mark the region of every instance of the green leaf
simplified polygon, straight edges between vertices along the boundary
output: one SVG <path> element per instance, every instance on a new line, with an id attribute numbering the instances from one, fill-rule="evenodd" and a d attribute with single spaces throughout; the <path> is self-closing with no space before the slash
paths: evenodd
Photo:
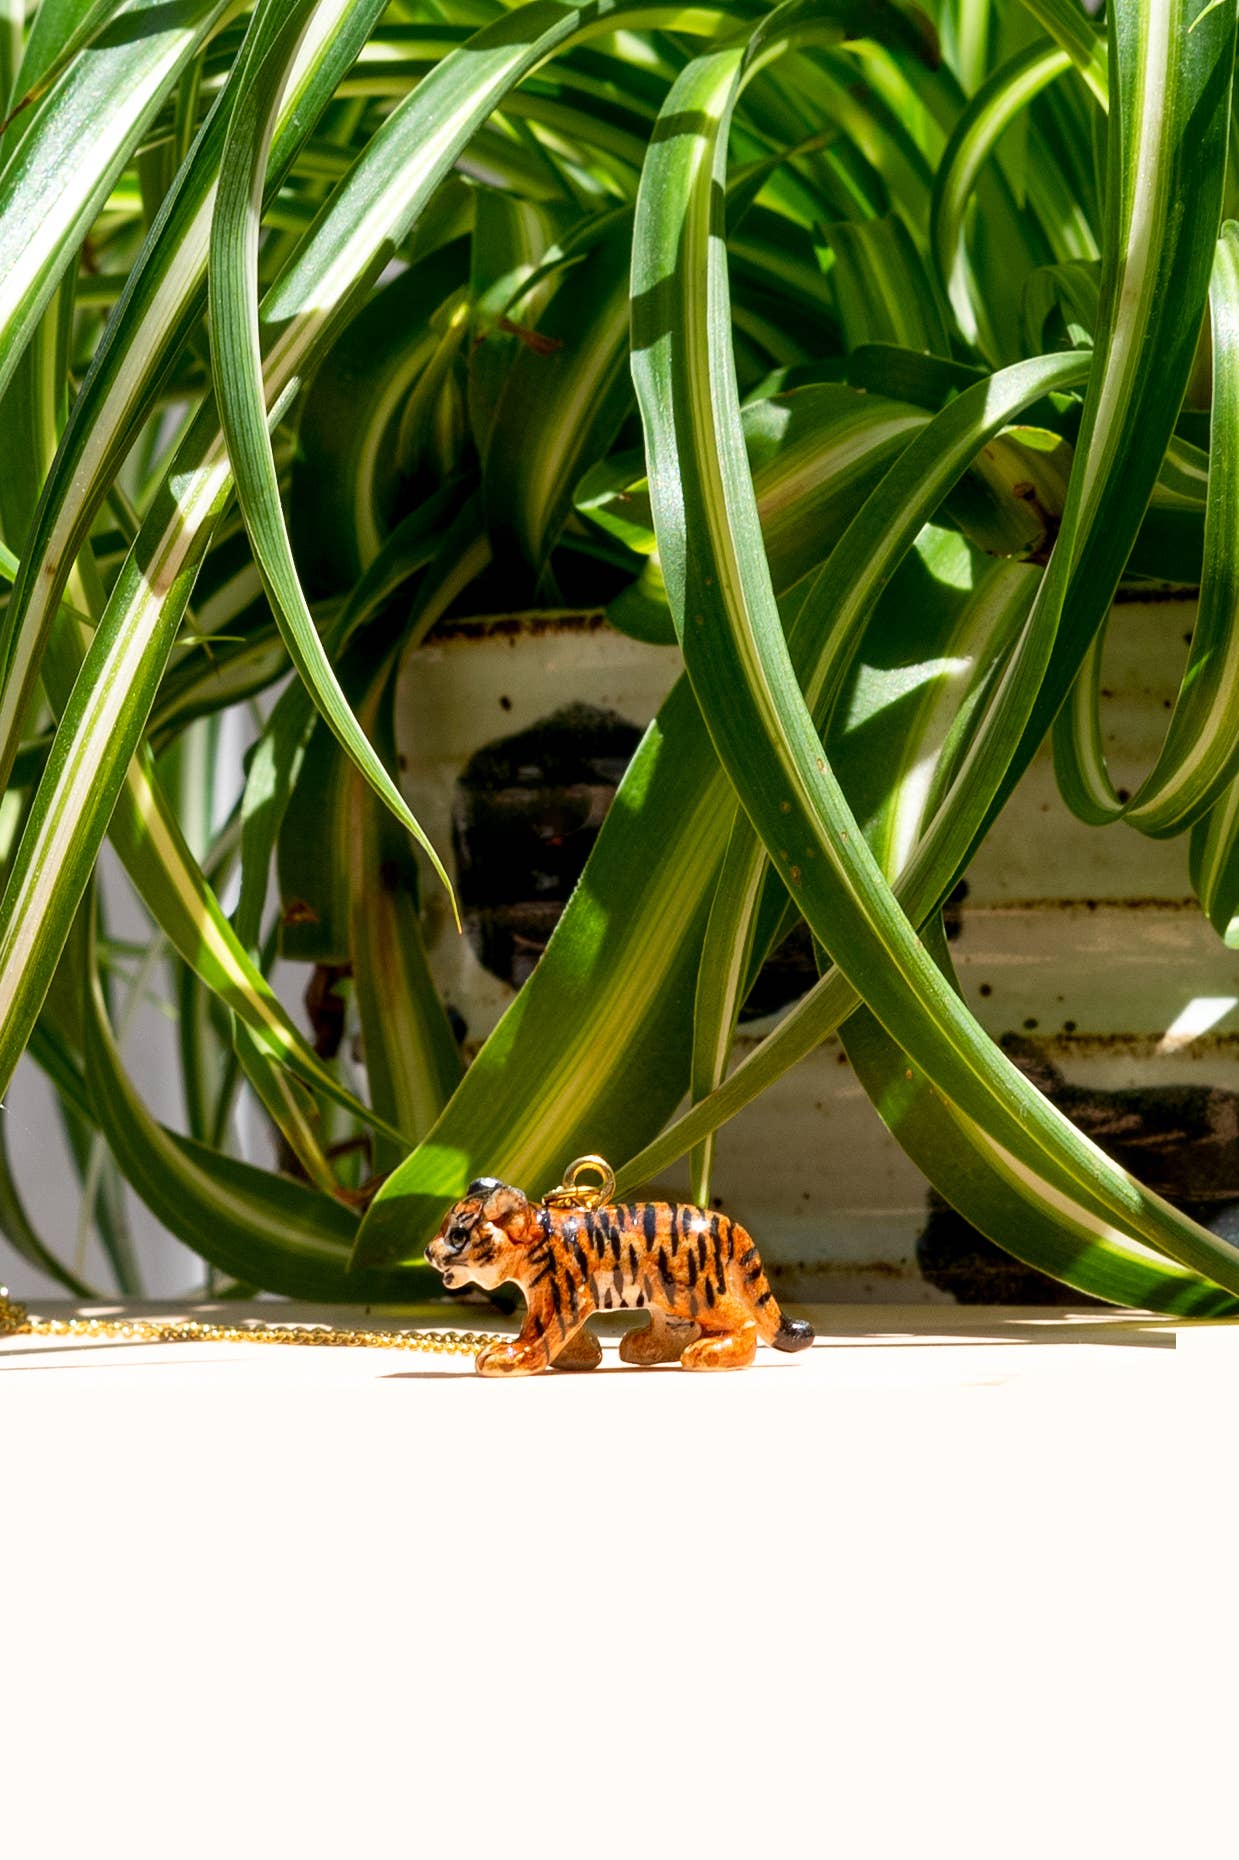
<path id="1" fill-rule="evenodd" d="M 869 342 L 889 343 L 946 357 L 952 352 L 935 281 L 924 265 L 902 220 L 893 215 L 874 221 L 838 221 L 824 229 L 835 259 L 832 277 L 846 348 Z"/>
<path id="2" fill-rule="evenodd" d="M 1239 455 L 1239 224 L 1227 222 L 1218 243 L 1210 290 L 1212 318 L 1212 414 L 1201 590 L 1189 654 L 1164 740 L 1152 768 L 1128 800 L 1119 798 L 1108 772 L 1102 732 L 1100 693 L 1105 632 L 1098 634 L 1055 729 L 1056 766 L 1064 798 L 1079 817 L 1097 826 L 1120 819 L 1152 837 L 1171 837 L 1204 816 L 1239 772 Z"/>
<path id="3" fill-rule="evenodd" d="M 18 1255 L 43 1273 L 75 1299 L 90 1299 L 99 1296 L 98 1292 L 61 1260 L 39 1234 L 30 1218 L 14 1176 L 8 1149 L 8 1119 L 0 1119 L 0 1233 Z"/>
<path id="4" fill-rule="evenodd" d="M 1072 66 L 1068 52 L 1034 44 L 1018 54 L 981 84 L 955 128 L 935 176 L 931 217 L 930 236 L 937 276 L 950 301 L 961 330 L 970 341 L 977 341 L 979 321 L 973 305 L 968 267 L 962 246 L 966 214 L 981 169 L 1006 130 L 1042 89 Z"/>
<path id="5" fill-rule="evenodd" d="M 347 870 L 351 903 L 348 925 L 349 951 L 362 1030 L 362 1050 L 371 1101 L 385 1119 L 417 1143 L 432 1127 L 462 1076 L 463 1063 L 443 1006 L 434 987 L 424 949 L 418 910 L 419 880 L 409 840 L 349 766 L 346 776 L 346 809 L 351 826 Z M 395 663 L 391 654 L 372 673 L 357 712 L 390 768 L 395 765 Z M 378 1144 L 375 1154 L 376 1173 L 384 1173 L 403 1161 L 406 1147 Z"/>
<path id="6" fill-rule="evenodd" d="M 860 1008 L 847 1022 L 843 1038 L 848 1058 L 879 1112 L 910 1157 L 961 1214 L 1011 1255 L 1087 1295 L 1142 1309 L 1193 1317 L 1235 1316 L 1239 1301 L 1153 1254 L 1138 1249 L 1080 1204 L 1018 1167 L 1013 1158 L 929 1085 L 868 1011 Z M 929 944 L 946 977 L 955 981 L 940 920 Z"/>
<path id="7" fill-rule="evenodd" d="M 507 373 L 490 432 L 484 480 L 488 525 L 496 552 L 507 549 L 539 577 L 571 506 L 574 487 L 585 471 L 609 448 L 633 399 L 628 374 L 628 277 L 631 224 L 626 216 L 613 223 L 585 259 L 581 273 L 570 271 L 537 323 L 537 342 L 522 344 Z"/>
<path id="8" fill-rule="evenodd" d="M 408 1303 L 429 1293 L 430 1273 L 350 1273 L 346 1268 L 357 1217 L 341 1204 L 299 1184 L 221 1154 L 165 1128 L 150 1116 L 124 1067 L 110 1027 L 91 939 L 87 943 L 87 966 L 84 979 L 86 1073 L 99 1126 L 130 1184 L 163 1225 L 218 1269 L 290 1297 L 361 1303 Z"/>
<path id="9" fill-rule="evenodd" d="M 1023 4 L 1044 30 L 1070 57 L 1102 108 L 1108 107 L 1110 84 L 1104 41 L 1084 11 L 1071 0 L 1023 0 Z"/>
<path id="10" fill-rule="evenodd" d="M 1239 948 L 1239 780 L 1235 780 L 1191 831 L 1189 867 L 1194 888 L 1212 926 L 1228 948 Z"/>
<path id="11" fill-rule="evenodd" d="M 242 804 L 242 886 L 234 921 L 237 934 L 248 949 L 259 941 L 271 861 L 292 796 L 298 787 L 308 744 L 316 728 L 316 714 L 308 691 L 297 679 L 278 698 L 251 752 Z M 442 545 L 444 529 L 454 543 L 461 538 L 452 521 L 461 504 L 461 492 L 449 486 L 408 515 L 389 535 L 324 638 L 332 656 L 342 651 L 352 636 L 408 580 L 435 561 Z M 311 846 L 314 872 L 321 874 L 323 865 Z M 468 559 L 467 546 L 459 554 Z"/>

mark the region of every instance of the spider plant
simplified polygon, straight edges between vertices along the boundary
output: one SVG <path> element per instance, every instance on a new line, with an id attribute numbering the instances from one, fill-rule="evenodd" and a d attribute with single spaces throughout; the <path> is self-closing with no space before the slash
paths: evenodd
<path id="1" fill-rule="evenodd" d="M 8 595 L 0 630 L 0 1089 L 26 1052 L 53 1084 L 118 1284 L 133 1290 L 121 1181 L 222 1275 L 307 1298 L 408 1300 L 424 1288 L 422 1249 L 445 1204 L 484 1170 L 543 1190 L 577 1150 L 608 1153 L 625 1192 L 688 1155 L 698 1197 L 710 1195 L 716 1130 L 836 1032 L 878 1112 L 931 1181 L 978 1227 L 1019 1257 L 1096 1296 L 1182 1314 L 1239 1311 L 1239 1253 L 1120 1169 L 1058 1113 L 982 1030 L 955 985 L 941 908 L 1050 730 L 1065 807 L 1100 827 L 1191 838 L 1192 882 L 1219 937 L 1239 941 L 1239 225 L 1233 124 L 1234 0 L 1113 0 L 1103 25 L 1070 0 L 783 0 L 521 0 L 49 0 L 5 14 L 0 202 L 0 515 Z M 452 899 L 449 873 L 396 784 L 394 687 L 442 616 L 565 603 L 603 604 L 619 629 L 680 646 L 684 670 L 635 753 L 579 883 L 537 968 L 466 1071 L 429 971 L 421 931 L 429 887 Z M 1110 781 L 1099 726 L 1099 660 L 1120 583 L 1199 588 L 1199 619 L 1160 755 L 1132 796 Z M 343 952 L 362 1063 L 311 1039 L 272 985 L 274 960 L 300 949 Z M 159 981 L 178 1021 L 184 1104 L 175 1129 L 126 1067 L 116 1024 Z M 801 919 L 819 952 L 819 980 L 734 1068 L 737 1017 L 761 963 Z M 12 1245 L 75 1291 L 81 1282 L 20 1201 L 0 1126 L 0 1219 Z M 150 927 L 137 949 L 111 935 L 95 869 L 108 839 Z M 271 1167 L 238 1152 L 235 1110 L 245 1100 L 279 1141 Z M 250 734 L 245 760 L 221 768 L 231 714 Z"/>

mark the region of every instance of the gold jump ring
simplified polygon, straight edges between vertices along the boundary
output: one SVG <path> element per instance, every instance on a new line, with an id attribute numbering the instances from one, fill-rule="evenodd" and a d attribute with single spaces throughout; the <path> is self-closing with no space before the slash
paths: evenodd
<path id="1" fill-rule="evenodd" d="M 588 1155 L 574 1160 L 565 1173 L 563 1180 L 545 1198 L 546 1206 L 577 1206 L 591 1209 L 609 1201 L 614 1192 L 615 1184 L 614 1172 L 604 1158 L 597 1155 Z M 589 1174 L 597 1175 L 599 1181 L 593 1186 L 582 1185 L 581 1176 Z"/>

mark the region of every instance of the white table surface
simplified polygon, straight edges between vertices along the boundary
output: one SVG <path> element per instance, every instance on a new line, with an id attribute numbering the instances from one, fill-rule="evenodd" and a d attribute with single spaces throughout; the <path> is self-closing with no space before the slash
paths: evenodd
<path id="1" fill-rule="evenodd" d="M 468 1360 L 367 1350 L 0 1339 L 0 1852 L 17 1857 L 267 1855 L 822 1853 L 842 1860 L 1172 1854 L 1198 1860 L 1236 1853 L 1232 1789 L 1237 1718 L 1235 1423 L 1239 1408 L 1239 1326 L 1185 1326 L 1127 1313 L 868 1306 L 817 1309 L 818 1344 L 799 1358 L 762 1350 L 752 1371 L 714 1376 L 624 1368 L 611 1338 L 599 1371 L 499 1383 L 474 1377 Z"/>

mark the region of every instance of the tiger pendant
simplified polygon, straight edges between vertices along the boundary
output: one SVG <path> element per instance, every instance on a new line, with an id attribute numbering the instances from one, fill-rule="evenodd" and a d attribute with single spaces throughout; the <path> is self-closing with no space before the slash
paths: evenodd
<path id="1" fill-rule="evenodd" d="M 584 1325 L 596 1311 L 648 1309 L 651 1325 L 627 1332 L 620 1344 L 621 1360 L 643 1366 L 676 1360 L 692 1371 L 744 1368 L 753 1362 L 759 1337 L 779 1351 L 807 1349 L 815 1336 L 809 1323 L 783 1316 L 767 1280 L 757 1247 L 747 1232 L 727 1217 L 687 1205 L 662 1202 L 611 1203 L 569 1198 L 561 1190 L 535 1204 L 520 1190 L 491 1178 L 480 1178 L 447 1213 L 425 1256 L 450 1290 L 472 1282 L 487 1290 L 512 1281 L 523 1291 L 529 1309 L 517 1338 L 488 1345 L 475 1358 L 476 1371 L 485 1376 L 537 1374 L 549 1367 L 591 1369 L 601 1360 L 601 1346 Z"/>

